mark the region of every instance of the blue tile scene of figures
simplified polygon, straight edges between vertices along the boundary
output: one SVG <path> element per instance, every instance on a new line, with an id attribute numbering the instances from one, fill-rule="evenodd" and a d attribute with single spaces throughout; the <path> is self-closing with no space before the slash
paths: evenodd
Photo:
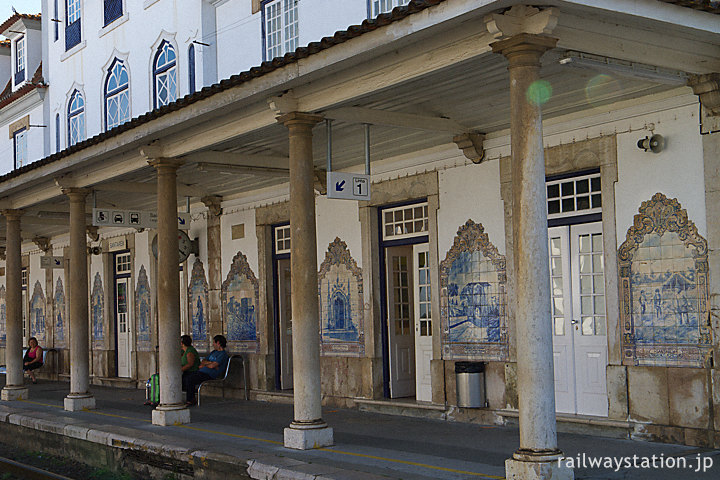
<path id="1" fill-rule="evenodd" d="M 335 340 L 353 342 L 358 341 L 358 330 L 353 320 L 353 315 L 351 299 L 351 283 L 349 278 L 343 282 L 337 274 L 335 280 L 332 284 L 326 294 L 325 303 L 326 312 L 328 313 L 326 323 L 324 321 L 322 335 L 328 340 Z"/>
<path id="2" fill-rule="evenodd" d="M 55 302 L 55 317 L 56 321 L 55 326 L 55 340 L 56 346 L 60 346 L 64 345 L 65 338 L 64 333 L 65 302 L 65 298 L 63 284 L 61 278 L 58 278 L 55 289 L 54 304 Z"/>
<path id="3" fill-rule="evenodd" d="M 95 274 L 91 298 L 92 337 L 94 345 L 101 345 L 104 337 L 103 324 L 104 299 L 102 281 L 100 273 Z"/>
<path id="4" fill-rule="evenodd" d="M 41 344 L 45 342 L 45 300 L 42 287 L 39 281 L 35 282 L 33 294 L 30 303 L 31 336 L 35 336 Z"/>
<path id="5" fill-rule="evenodd" d="M 208 299 L 208 285 L 206 279 L 202 261 L 196 259 L 193 265 L 190 284 L 188 291 L 191 321 L 192 323 L 191 327 L 193 340 L 197 342 L 202 342 L 206 340 L 207 336 L 207 324 L 206 315 Z"/>
<path id="6" fill-rule="evenodd" d="M 227 330 L 226 334 L 228 342 L 242 342 L 230 347 L 235 351 L 256 351 L 259 347 L 256 312 L 259 299 L 259 283 L 248 263 L 247 258 L 242 252 L 238 252 L 233 259 L 230 270 L 222 286 L 223 317 Z"/>
<path id="7" fill-rule="evenodd" d="M 228 293 L 229 298 L 226 304 L 226 311 L 228 326 L 227 341 L 246 341 L 257 340 L 254 299 L 246 297 L 236 297 L 233 293 L 240 295 L 244 294 L 243 282 L 237 281 L 231 283 Z"/>
<path id="8" fill-rule="evenodd" d="M 5 296 L 6 298 L 5 289 L 4 285 L 0 287 L 0 345 L 4 346 L 6 343 L 6 303 Z"/>
<path id="9" fill-rule="evenodd" d="M 141 265 L 138 278 L 135 296 L 136 300 L 137 322 L 138 346 L 140 350 L 148 350 L 150 347 L 150 309 L 151 299 L 149 282 L 144 265 Z"/>

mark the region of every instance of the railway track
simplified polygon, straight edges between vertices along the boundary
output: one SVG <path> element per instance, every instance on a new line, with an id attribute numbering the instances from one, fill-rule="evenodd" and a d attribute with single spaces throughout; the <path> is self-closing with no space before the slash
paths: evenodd
<path id="1" fill-rule="evenodd" d="M 0 457 L 0 474 L 10 473 L 15 478 L 23 480 L 77 480 L 65 476 L 39 469 L 35 467 L 2 457 Z"/>

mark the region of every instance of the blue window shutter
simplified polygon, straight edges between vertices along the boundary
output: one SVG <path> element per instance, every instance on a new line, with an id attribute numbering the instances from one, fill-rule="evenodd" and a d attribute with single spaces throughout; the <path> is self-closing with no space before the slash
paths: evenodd
<path id="1" fill-rule="evenodd" d="M 54 0 L 54 16 L 52 20 L 54 32 L 54 41 L 57 41 L 59 37 L 59 21 L 55 21 L 59 19 L 58 2 L 58 0 Z"/>
<path id="2" fill-rule="evenodd" d="M 79 44 L 81 40 L 81 19 L 77 19 L 76 21 L 66 26 L 65 31 L 65 35 L 66 51 Z"/>
<path id="3" fill-rule="evenodd" d="M 122 8 L 122 0 L 104 0 L 104 26 L 109 24 L 116 19 L 122 16 L 123 13 Z"/>
<path id="4" fill-rule="evenodd" d="M 195 93 L 196 89 L 195 70 L 195 49 L 192 43 L 189 48 L 188 54 L 189 76 L 189 94 Z"/>
<path id="5" fill-rule="evenodd" d="M 56 153 L 60 151 L 60 115 L 56 113 L 55 123 L 56 135 L 55 139 L 56 143 Z"/>

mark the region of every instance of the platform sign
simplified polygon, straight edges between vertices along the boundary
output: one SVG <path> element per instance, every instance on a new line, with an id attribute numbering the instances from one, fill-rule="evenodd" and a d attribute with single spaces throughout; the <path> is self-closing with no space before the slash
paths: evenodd
<path id="1" fill-rule="evenodd" d="M 370 192 L 370 175 L 340 172 L 327 172 L 327 197 L 334 199 L 363 200 L 367 201 L 371 199 Z"/>
<path id="2" fill-rule="evenodd" d="M 63 269 L 63 263 L 64 257 L 60 256 L 41 256 L 40 259 L 40 267 L 43 269 Z"/>
<path id="3" fill-rule="evenodd" d="M 93 208 L 93 226 L 110 226 L 157 229 L 157 213 L 153 211 L 129 210 L 107 209 Z M 178 213 L 178 228 L 186 230 L 190 228 L 190 213 Z"/>

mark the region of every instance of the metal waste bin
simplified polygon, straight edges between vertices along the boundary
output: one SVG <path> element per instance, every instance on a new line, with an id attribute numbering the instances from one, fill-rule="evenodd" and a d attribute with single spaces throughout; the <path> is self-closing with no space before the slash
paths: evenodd
<path id="1" fill-rule="evenodd" d="M 485 389 L 485 381 L 484 377 L 485 363 L 481 362 L 456 362 L 455 367 L 457 391 L 457 402 L 459 407 L 474 408 L 481 408 L 486 406 Z"/>

